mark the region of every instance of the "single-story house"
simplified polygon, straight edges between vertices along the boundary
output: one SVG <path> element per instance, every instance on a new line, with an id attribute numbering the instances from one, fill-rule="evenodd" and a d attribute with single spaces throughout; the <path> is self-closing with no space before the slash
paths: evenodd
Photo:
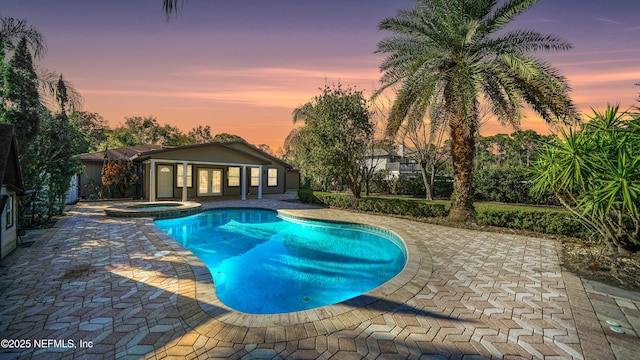
<path id="1" fill-rule="evenodd" d="M 14 125 L 0 124 L 0 181 L 1 185 L 0 202 L 0 259 L 8 255 L 12 250 L 16 248 L 17 242 L 17 196 L 25 192 L 23 181 L 18 158 L 18 151 Z"/>
<path id="2" fill-rule="evenodd" d="M 132 161 L 140 181 L 133 196 L 153 201 L 168 199 L 178 199 L 184 201 L 199 198 L 217 196 L 237 196 L 244 200 L 248 194 L 256 195 L 259 199 L 264 194 L 272 194 L 283 193 L 291 189 L 298 189 L 300 184 L 299 173 L 289 164 L 243 141 L 221 142 L 173 147 L 151 145 L 110 150 L 106 155 L 115 160 L 120 159 Z M 80 177 L 79 187 L 90 183 L 101 185 L 101 171 L 105 156 L 105 152 L 82 154 L 81 159 L 84 170 Z"/>

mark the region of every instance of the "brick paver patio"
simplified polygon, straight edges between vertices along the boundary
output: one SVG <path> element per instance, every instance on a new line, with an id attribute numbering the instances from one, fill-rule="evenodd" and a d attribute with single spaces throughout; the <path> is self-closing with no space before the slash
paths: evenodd
<path id="1" fill-rule="evenodd" d="M 608 294 L 597 289 L 586 291 L 579 277 L 562 270 L 557 243 L 543 239 L 435 226 L 410 220 L 336 210 L 312 208 L 302 204 L 270 198 L 259 200 L 212 202 L 205 207 L 252 206 L 275 209 L 299 216 L 356 222 L 382 227 L 400 235 L 408 245 L 409 259 L 404 271 L 390 282 L 369 293 L 345 303 L 297 313 L 273 315 L 252 315 L 235 312 L 217 300 L 210 273 L 198 259 L 155 227 L 150 219 L 117 219 L 105 217 L 103 209 L 111 203 L 82 203 L 72 208 L 67 218 L 29 247 L 22 247 L 0 262 L 0 338 L 13 340 L 0 348 L 0 358 L 135 358 L 358 359 L 362 358 L 399 359 L 499 359 L 506 358 L 611 359 L 639 353 L 640 343 L 636 334 L 640 328 L 640 299 Z M 618 321 L 626 334 L 616 334 L 604 323 L 608 320 Z"/>

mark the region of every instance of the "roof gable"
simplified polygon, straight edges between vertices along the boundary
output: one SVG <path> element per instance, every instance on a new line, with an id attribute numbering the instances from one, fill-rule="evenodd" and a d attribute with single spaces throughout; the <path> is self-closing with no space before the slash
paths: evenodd
<path id="1" fill-rule="evenodd" d="M 220 163 L 261 165 L 271 163 L 261 158 L 255 156 L 249 153 L 232 148 L 225 143 L 215 143 L 201 144 L 177 147 L 166 149 L 153 150 L 141 153 L 133 158 L 137 161 L 142 161 L 150 159 L 161 160 L 190 161 L 215 162 Z"/>
<path id="2" fill-rule="evenodd" d="M 19 164 L 17 143 L 15 135 L 15 129 L 14 125 L 0 124 L 0 180 L 2 184 L 10 187 L 20 192 L 24 192 L 24 186 L 21 172 Z"/>
<path id="3" fill-rule="evenodd" d="M 278 158 L 272 155 L 267 153 L 251 144 L 241 141 L 230 142 L 225 144 L 233 148 L 251 153 L 258 157 L 262 158 L 269 162 L 278 164 L 283 166 L 286 168 L 292 168 L 293 166 Z"/>
<path id="4" fill-rule="evenodd" d="M 151 159 L 194 160 L 202 160 L 235 163 L 240 162 L 258 165 L 276 164 L 291 168 L 291 165 L 284 162 L 245 142 L 239 141 L 231 142 L 216 142 L 152 150 L 143 152 L 131 158 L 140 161 Z"/>

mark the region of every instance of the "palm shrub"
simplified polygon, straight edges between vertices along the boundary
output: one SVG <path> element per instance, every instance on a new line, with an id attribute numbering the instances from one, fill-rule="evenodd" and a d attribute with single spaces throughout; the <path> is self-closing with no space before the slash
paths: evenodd
<path id="1" fill-rule="evenodd" d="M 638 208 L 640 192 L 640 113 L 631 114 L 619 111 L 618 106 L 607 106 L 606 112 L 602 113 L 595 111 L 589 122 L 577 131 L 561 132 L 561 141 L 557 144 L 550 144 L 546 146 L 534 168 L 535 177 L 533 192 L 539 194 L 547 190 L 553 191 L 558 200 L 585 224 L 600 234 L 611 250 L 626 253 L 640 251 L 640 218 Z"/>

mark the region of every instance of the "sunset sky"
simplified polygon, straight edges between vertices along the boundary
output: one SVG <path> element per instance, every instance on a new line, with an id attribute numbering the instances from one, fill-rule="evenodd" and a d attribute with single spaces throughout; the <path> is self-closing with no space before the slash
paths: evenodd
<path id="1" fill-rule="evenodd" d="M 353 85 L 369 94 L 379 86 L 379 64 L 384 56 L 374 53 L 377 43 L 390 34 L 376 30 L 382 19 L 395 16 L 398 9 L 412 7 L 415 2 L 408 0 L 240 0 L 234 1 L 186 0 L 179 16 L 167 22 L 161 10 L 162 0 L 109 1 L 64 0 L 0 0 L 0 15 L 26 20 L 46 36 L 48 53 L 38 64 L 64 75 L 85 98 L 84 110 L 101 114 L 113 127 L 123 122 L 125 116 L 155 116 L 161 124 L 173 124 L 186 132 L 197 125 L 211 125 L 214 134 L 224 132 L 236 134 L 255 144 L 266 143 L 276 150 L 293 127 L 290 114 L 294 108 L 310 100 L 327 81 Z M 513 27 L 533 29 L 558 35 L 573 43 L 574 49 L 561 53 L 539 53 L 569 78 L 573 99 L 581 111 L 590 113 L 590 108 L 603 108 L 608 103 L 619 103 L 624 110 L 633 105 L 640 88 L 633 85 L 640 81 L 640 0 L 542 0 L 514 22 Z M 480 130 L 484 135 L 513 131 L 490 122 Z M 524 127 L 546 132 L 546 126 L 540 121 L 523 122 Z"/>

